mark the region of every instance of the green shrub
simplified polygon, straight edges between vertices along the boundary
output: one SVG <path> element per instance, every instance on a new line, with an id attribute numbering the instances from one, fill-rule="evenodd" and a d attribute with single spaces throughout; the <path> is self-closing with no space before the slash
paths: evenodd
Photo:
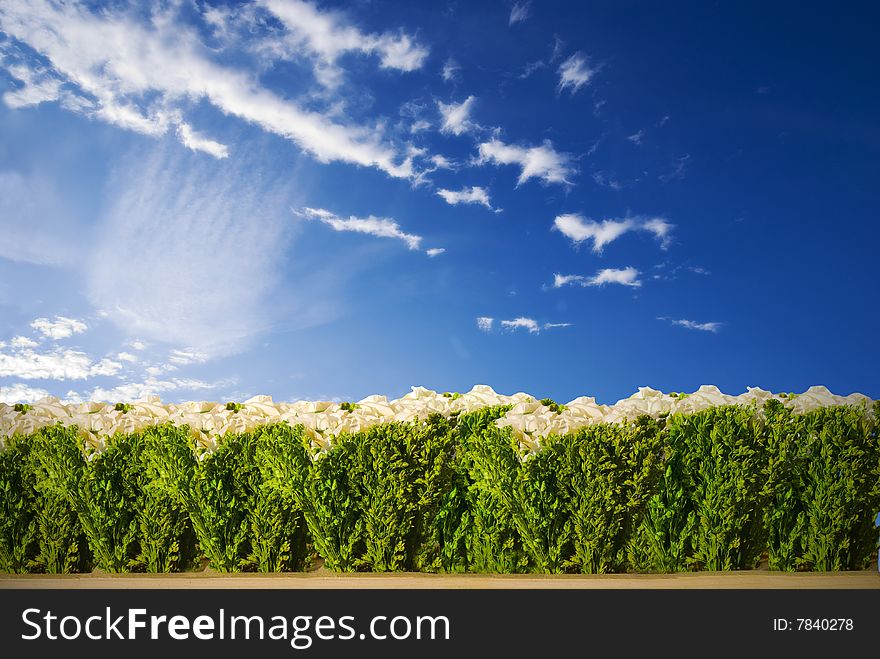
<path id="1" fill-rule="evenodd" d="M 665 435 L 664 423 L 643 415 L 631 424 L 606 424 L 585 428 L 572 435 L 552 438 L 550 444 L 543 449 L 559 453 L 556 481 L 561 486 L 570 522 L 572 556 L 568 563 L 587 573 L 623 572 L 629 568 L 629 548 L 645 514 L 650 498 L 656 494 L 663 467 Z"/>
<path id="2" fill-rule="evenodd" d="M 151 455 L 151 472 L 157 477 L 157 484 L 183 508 L 189 517 L 200 550 L 209 561 L 212 568 L 221 572 L 238 572 L 246 562 L 248 553 L 247 499 L 248 495 L 246 452 L 250 445 L 245 436 L 226 436 L 214 453 L 203 453 L 190 435 L 187 427 L 175 428 L 167 426 L 162 441 Z"/>
<path id="3" fill-rule="evenodd" d="M 284 424 L 274 427 L 273 441 L 260 444 L 260 462 L 264 481 L 271 490 L 293 502 L 303 515 L 316 552 L 324 561 L 327 568 L 340 571 L 352 571 L 356 568 L 363 553 L 362 520 L 357 513 L 356 493 L 346 471 L 352 446 L 344 441 L 330 451 L 320 455 L 311 447 L 303 427 Z"/>
<path id="4" fill-rule="evenodd" d="M 272 485 L 271 474 L 267 473 L 265 455 L 285 433 L 292 432 L 288 424 L 277 424 L 258 428 L 253 433 L 254 450 L 253 457 L 255 467 L 248 471 L 248 489 L 250 498 L 248 506 L 248 522 L 250 530 L 250 552 L 247 563 L 259 572 L 301 571 L 308 568 L 312 561 L 309 536 L 304 518 L 292 495 Z"/>
<path id="5" fill-rule="evenodd" d="M 746 406 L 715 407 L 699 413 L 585 427 L 568 435 L 547 437 L 536 454 L 524 453 L 509 428 L 499 429 L 494 424 L 509 408 L 497 407 L 410 423 L 390 423 L 334 438 L 330 450 L 317 452 L 301 427 L 282 423 L 224 437 L 213 453 L 202 452 L 187 428 L 166 424 L 110 438 L 102 454 L 89 451 L 74 428 L 46 427 L 32 435 L 10 437 L 0 455 L 0 571 L 59 573 L 90 570 L 167 572 L 188 569 L 201 554 L 216 571 L 293 571 L 307 569 L 316 555 L 332 570 L 515 573 L 725 570 L 753 568 L 766 553 L 771 570 L 864 570 L 877 546 L 873 520 L 880 503 L 880 402 L 871 413 L 861 407 L 827 407 L 799 416 L 774 399 L 759 409 Z"/>
<path id="6" fill-rule="evenodd" d="M 468 571 L 480 573 L 520 573 L 528 570 L 528 557 L 508 511 L 503 505 L 494 488 L 488 487 L 475 460 L 475 449 L 485 433 L 496 431 L 494 423 L 509 410 L 510 406 L 493 406 L 458 416 L 452 430 L 455 453 L 452 486 L 438 515 L 435 530 L 442 552 L 442 568 L 447 571 Z"/>
<path id="7" fill-rule="evenodd" d="M 181 571 L 191 567 L 196 559 L 196 540 L 189 515 L 176 491 L 170 488 L 163 469 L 165 451 L 176 442 L 185 441 L 185 431 L 170 424 L 146 427 L 138 438 L 140 457 L 135 474 L 140 484 L 137 519 L 138 523 L 139 552 L 137 556 L 137 564 L 148 573 L 163 573 Z"/>
<path id="8" fill-rule="evenodd" d="M 690 535 L 689 562 L 698 569 L 715 570 L 747 569 L 756 567 L 767 545 L 766 510 L 770 502 L 774 485 L 769 479 L 769 454 L 762 421 L 750 408 L 743 406 L 719 406 L 693 414 L 678 414 L 668 418 L 669 446 L 681 452 L 682 466 L 681 478 L 694 516 L 688 528 Z"/>
<path id="9" fill-rule="evenodd" d="M 302 511 L 317 552 L 323 558 L 328 569 L 343 571 L 363 570 L 392 571 L 436 565 L 431 528 L 450 484 L 452 447 L 447 423 L 438 416 L 426 422 L 409 424 L 399 423 L 383 424 L 358 433 L 340 433 L 329 451 L 319 453 L 312 450 L 300 426 L 280 436 L 264 457 L 272 486 L 292 499 Z"/>
<path id="10" fill-rule="evenodd" d="M 476 489 L 483 490 L 482 502 L 500 517 L 509 519 L 519 538 L 528 560 L 528 570 L 540 572 L 559 572 L 567 556 L 566 551 L 569 538 L 568 517 L 555 480 L 558 469 L 556 451 L 542 451 L 530 456 L 521 453 L 518 443 L 509 428 L 500 429 L 491 427 L 471 439 L 470 449 L 473 460 L 472 475 Z M 500 508 L 501 515 L 491 509 Z"/>
<path id="11" fill-rule="evenodd" d="M 138 483 L 134 467 L 138 459 L 136 436 L 128 437 L 120 435 L 109 439 L 106 450 L 99 454 L 87 451 L 75 428 L 63 429 L 57 428 L 36 444 L 34 454 L 39 464 L 38 485 L 43 491 L 57 493 L 65 500 L 76 514 L 97 567 L 108 572 L 123 572 L 133 567 L 137 549 L 137 523 Z"/>
<path id="12" fill-rule="evenodd" d="M 765 524 L 767 532 L 768 565 L 770 569 L 790 571 L 807 568 L 802 559 L 803 553 L 802 541 L 806 525 L 803 496 L 805 491 L 804 477 L 807 453 L 804 441 L 805 435 L 802 416 L 796 415 L 779 401 L 771 400 L 764 404 L 765 430 L 769 455 L 768 480 L 776 486 L 771 488 L 771 496 L 765 514 Z"/>
<path id="13" fill-rule="evenodd" d="M 801 561 L 804 566 L 821 571 L 865 569 L 876 547 L 876 532 L 873 521 L 880 504 L 880 440 L 878 434 L 880 403 L 874 402 L 874 418 L 870 418 L 861 407 L 839 406 L 817 409 L 800 418 L 802 450 L 799 479 L 795 482 L 803 489 L 799 492 L 804 520 L 803 526 L 799 528 Z"/>
<path id="14" fill-rule="evenodd" d="M 26 455 L 24 473 L 34 489 L 35 520 L 37 525 L 37 552 L 32 564 L 33 571 L 60 574 L 91 571 L 91 558 L 84 530 L 76 510 L 68 495 L 70 477 L 58 456 L 65 456 L 67 464 L 77 465 L 70 454 L 71 445 L 77 452 L 76 428 L 66 428 L 59 425 L 45 428 L 22 440 L 29 445 Z"/>
<path id="15" fill-rule="evenodd" d="M 631 426 L 606 424 L 585 428 L 571 435 L 546 437 L 540 450 L 533 455 L 521 453 L 509 430 L 489 429 L 473 440 L 472 448 L 477 473 L 475 481 L 509 517 L 529 558 L 529 569 L 542 573 L 574 570 L 593 573 L 625 570 L 627 563 L 627 548 L 644 511 L 650 496 L 654 494 L 659 476 L 663 425 L 643 416 Z"/>
<path id="16" fill-rule="evenodd" d="M 5 451 L 0 452 L 0 571 L 14 573 L 26 572 L 33 566 L 33 562 L 38 552 L 37 494 L 34 483 L 33 473 L 29 466 L 30 444 L 25 437 L 17 435 L 7 439 Z"/>

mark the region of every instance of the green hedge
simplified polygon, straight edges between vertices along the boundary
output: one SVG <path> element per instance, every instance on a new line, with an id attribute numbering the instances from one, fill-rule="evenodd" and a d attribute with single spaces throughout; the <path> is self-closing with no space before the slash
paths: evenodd
<path id="1" fill-rule="evenodd" d="M 567 435 L 546 438 L 537 454 L 523 452 L 510 429 L 494 426 L 508 408 L 494 407 L 445 419 L 436 415 L 422 422 L 386 424 L 335 438 L 330 451 L 315 452 L 303 428 L 279 424 L 224 437 L 214 453 L 201 452 L 186 429 L 165 424 L 110 438 L 101 454 L 87 452 L 75 428 L 53 427 L 10 439 L 0 455 L 0 571 L 63 573 L 91 571 L 175 572 L 207 565 L 216 571 L 301 571 L 322 563 L 330 570 L 514 573 L 589 573 L 751 569 L 765 561 L 774 570 L 854 570 L 867 568 L 878 545 L 873 521 L 880 506 L 880 402 L 870 414 L 858 407 L 826 407 L 799 416 L 774 400 L 760 409 L 738 406 L 714 407 L 698 413 L 591 426 Z"/>

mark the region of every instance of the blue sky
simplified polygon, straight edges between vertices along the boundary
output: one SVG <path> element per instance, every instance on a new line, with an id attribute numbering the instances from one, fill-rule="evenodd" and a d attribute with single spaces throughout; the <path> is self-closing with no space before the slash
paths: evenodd
<path id="1" fill-rule="evenodd" d="M 877 223 L 880 96 L 876 82 L 876 8 L 788 3 L 483 2 L 301 1 L 114 3 L 8 0 L 0 10 L 0 400 L 31 400 L 47 393 L 69 399 L 129 400 L 154 392 L 165 400 L 233 400 L 266 393 L 278 400 L 310 398 L 355 400 L 375 392 L 398 398 L 414 386 L 461 391 L 483 382 L 506 394 L 523 391 L 564 401 L 585 394 L 609 404 L 644 387 L 687 392 L 709 382 L 734 395 L 749 386 L 796 393 L 819 383 L 840 394 L 860 392 L 878 399 Z"/>

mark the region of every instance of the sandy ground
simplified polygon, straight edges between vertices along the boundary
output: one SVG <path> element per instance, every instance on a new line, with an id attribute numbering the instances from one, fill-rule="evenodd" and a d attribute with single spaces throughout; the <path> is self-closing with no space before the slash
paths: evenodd
<path id="1" fill-rule="evenodd" d="M 876 570 L 868 571 L 829 573 L 783 573 L 756 570 L 737 572 L 712 572 L 673 574 L 558 575 L 548 576 L 524 575 L 442 575 L 409 573 L 385 574 L 338 574 L 322 572 L 287 574 L 241 574 L 225 575 L 208 571 L 165 575 L 140 574 L 18 575 L 0 574 L 0 589 L 75 589 L 79 588 L 164 589 L 225 589 L 232 588 L 255 589 L 593 589 L 870 589 L 880 589 L 880 575 Z"/>

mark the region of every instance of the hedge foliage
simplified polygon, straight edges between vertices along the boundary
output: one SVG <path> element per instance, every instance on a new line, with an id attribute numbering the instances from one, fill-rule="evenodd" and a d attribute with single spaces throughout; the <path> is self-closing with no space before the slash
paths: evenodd
<path id="1" fill-rule="evenodd" d="M 10 439 L 0 455 L 0 571 L 62 573 L 92 571 L 172 572 L 190 570 L 205 564 L 218 571 L 303 571 L 322 561 L 332 571 L 366 571 L 590 573 L 752 569 L 764 560 L 775 570 L 854 570 L 867 568 L 878 545 L 874 519 L 880 505 L 880 402 L 870 414 L 860 407 L 834 406 L 798 415 L 773 400 L 760 409 L 732 405 L 654 419 L 645 415 L 631 423 L 592 425 L 571 434 L 546 438 L 537 454 L 525 452 L 510 431 L 493 424 L 508 408 L 494 407 L 444 419 L 437 414 L 423 422 L 386 424 L 335 438 L 331 451 L 316 452 L 301 426 L 267 425 L 245 434 L 227 435 L 214 453 L 201 452 L 187 430 L 168 424 L 110 438 L 103 453 L 88 452 L 74 428 L 52 427 Z"/>

